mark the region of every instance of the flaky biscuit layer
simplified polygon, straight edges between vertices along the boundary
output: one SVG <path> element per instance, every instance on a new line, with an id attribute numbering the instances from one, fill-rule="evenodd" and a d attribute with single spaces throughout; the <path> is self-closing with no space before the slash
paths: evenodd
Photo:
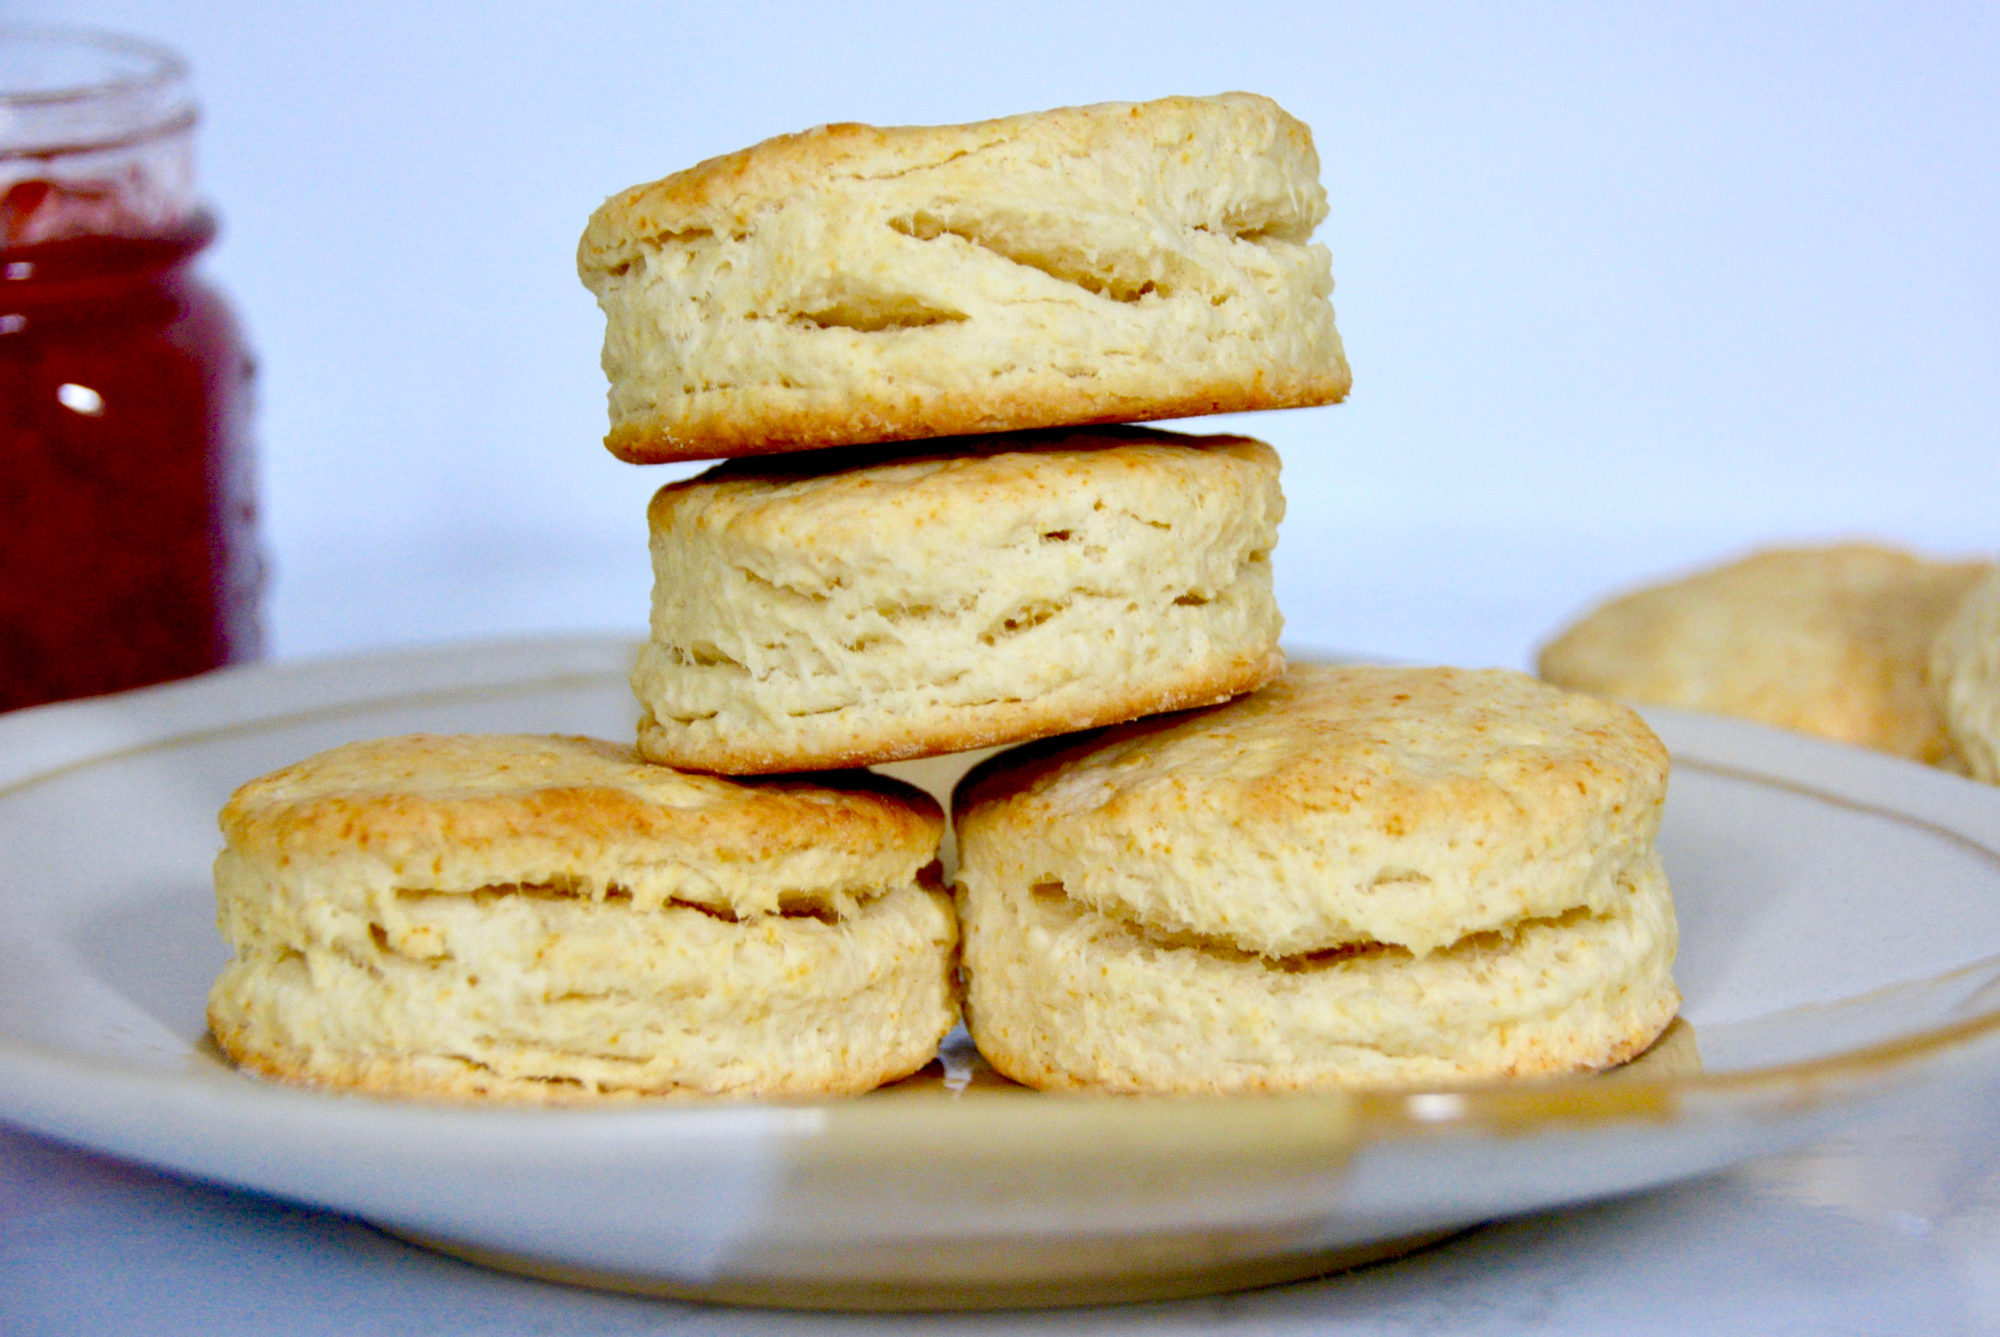
<path id="1" fill-rule="evenodd" d="M 392 930 L 371 917 L 373 906 L 303 897 L 297 885 L 225 857 L 217 882 L 237 953 L 211 990 L 207 1017 L 219 1045 L 241 1065 L 280 1079 L 399 1095 L 553 1103 L 660 1096 L 780 1097 L 857 1094 L 921 1068 L 957 1020 L 953 969 L 956 926 L 949 900 L 934 884 L 889 890 L 840 919 L 768 914 L 739 922 L 681 903 L 642 910 L 619 898 L 599 900 L 542 887 L 510 886 L 399 897 Z"/>
<path id="2" fill-rule="evenodd" d="M 1445 1086 L 1588 1071 L 1622 1062 L 1645 1050 L 1672 1019 L 1680 999 L 1670 975 L 1677 934 L 1665 880 L 1656 859 L 1632 870 L 1608 908 L 1516 922 L 1504 930 L 1477 934 L 1421 957 L 1387 945 L 1277 959 L 1211 942 L 1167 936 L 1097 911 L 1053 890 L 1002 884 L 962 894 L 968 1027 L 981 1053 L 1000 1073 L 1037 1088 L 1166 1093 Z"/>

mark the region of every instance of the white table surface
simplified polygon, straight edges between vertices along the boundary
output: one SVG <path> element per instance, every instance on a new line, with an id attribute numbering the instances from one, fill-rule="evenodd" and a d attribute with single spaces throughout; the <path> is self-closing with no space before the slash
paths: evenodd
<path id="1" fill-rule="evenodd" d="M 0 1331 L 11 1337 L 78 1334 L 566 1334 L 833 1332 L 927 1330 L 1187 1333 L 1556 1334 L 1956 1334 L 2000 1331 L 2000 1140 L 1993 1136 L 1997 1084 L 1955 1092 L 1927 1108 L 1882 1114 L 1812 1147 L 1653 1193 L 1487 1226 L 1401 1260 L 1305 1283 L 1196 1301 L 1027 1314 L 819 1315 L 695 1305 L 604 1294 L 525 1280 L 428 1254 L 355 1221 L 158 1174 L 0 1127 Z"/>

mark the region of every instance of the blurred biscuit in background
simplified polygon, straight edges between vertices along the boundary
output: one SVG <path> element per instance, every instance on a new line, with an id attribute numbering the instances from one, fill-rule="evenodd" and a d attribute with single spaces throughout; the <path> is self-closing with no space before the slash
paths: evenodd
<path id="1" fill-rule="evenodd" d="M 1956 746 L 1972 775 L 1990 783 L 2000 783 L 2000 568 L 1987 575 L 1963 601 L 1941 631 L 1933 647 L 1931 671 L 1938 704 Z"/>
<path id="2" fill-rule="evenodd" d="M 1873 543 L 1765 550 L 1683 578 L 1621 595 L 1595 609 L 1540 649 L 1537 671 L 1548 682 L 1605 696 L 1741 717 L 1940 765 L 1957 766 L 1957 753 L 1928 679 L 1932 642 L 1968 592 L 1993 566 L 1985 562 L 1944 562 Z"/>

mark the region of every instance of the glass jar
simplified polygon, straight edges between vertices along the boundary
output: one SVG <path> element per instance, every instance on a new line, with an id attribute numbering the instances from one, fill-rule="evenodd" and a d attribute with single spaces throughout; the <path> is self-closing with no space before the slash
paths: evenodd
<path id="1" fill-rule="evenodd" d="M 0 28 L 0 471 L 0 710 L 111 691 L 186 676 L 260 654 L 262 565 L 257 546 L 250 421 L 253 363 L 230 307 L 191 268 L 217 227 L 194 193 L 192 142 L 196 114 L 184 65 L 164 48 L 115 36 Z"/>

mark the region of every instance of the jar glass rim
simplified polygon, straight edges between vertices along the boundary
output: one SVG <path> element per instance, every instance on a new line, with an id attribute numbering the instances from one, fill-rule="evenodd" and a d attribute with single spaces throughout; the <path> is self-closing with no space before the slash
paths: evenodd
<path id="1" fill-rule="evenodd" d="M 141 38 L 84 28 L 0 25 L 0 153 L 50 153 L 83 146 L 136 141 L 186 128 L 196 116 L 185 61 L 169 47 Z"/>
<path id="2" fill-rule="evenodd" d="M 188 79 L 188 64 L 172 48 L 117 32 L 103 32 L 94 28 L 30 28 L 0 23 L 0 106 L 45 106 L 153 88 L 164 88 Z M 91 76 L 41 76 L 45 86 L 22 88 L 15 81 L 28 79 L 28 61 L 38 54 L 45 60 L 65 60 L 77 68 L 92 57 L 102 61 L 102 74 Z"/>

